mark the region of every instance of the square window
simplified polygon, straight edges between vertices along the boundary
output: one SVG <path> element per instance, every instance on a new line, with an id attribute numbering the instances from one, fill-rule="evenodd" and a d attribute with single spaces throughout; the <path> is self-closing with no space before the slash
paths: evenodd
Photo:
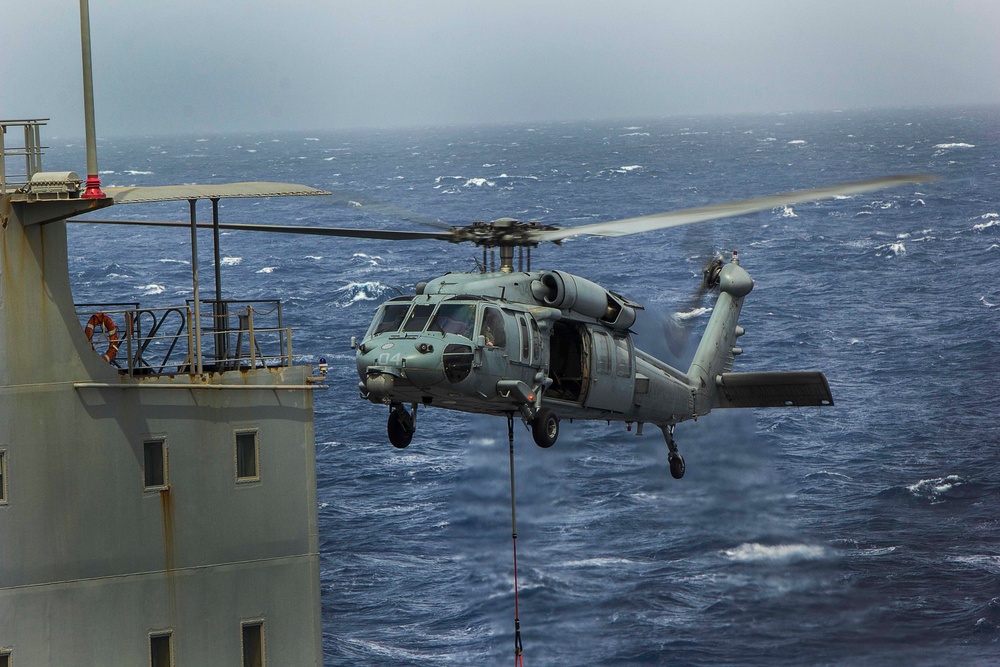
<path id="1" fill-rule="evenodd" d="M 236 433 L 236 468 L 238 481 L 260 480 L 259 465 L 258 431 L 252 431 L 241 431 Z"/>
<path id="2" fill-rule="evenodd" d="M 150 642 L 150 663 L 151 667 L 172 667 L 172 633 L 160 633 L 158 634 L 151 634 L 149 638 Z"/>
<path id="3" fill-rule="evenodd" d="M 165 439 L 160 438 L 143 441 L 143 466 L 144 490 L 159 490 L 167 487 L 167 453 Z"/>
<path id="4" fill-rule="evenodd" d="M 242 641 L 243 667 L 264 667 L 265 663 L 264 652 L 263 622 L 256 621 L 242 624 Z"/>
<path id="5" fill-rule="evenodd" d="M 11 656 L 9 651 L 0 651 L 0 667 L 12 667 Z"/>

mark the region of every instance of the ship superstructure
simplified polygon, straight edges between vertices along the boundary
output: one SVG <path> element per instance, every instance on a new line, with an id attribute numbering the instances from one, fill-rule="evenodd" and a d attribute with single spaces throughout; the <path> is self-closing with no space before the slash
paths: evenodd
<path id="1" fill-rule="evenodd" d="M 320 665 L 322 661 L 313 392 L 321 378 L 311 378 L 312 367 L 293 365 L 291 331 L 281 318 L 280 302 L 200 299 L 196 236 L 192 217 L 193 300 L 153 309 L 138 303 L 74 304 L 68 272 L 66 219 L 126 199 L 125 192 L 107 189 L 94 195 L 74 172 L 43 171 L 40 132 L 45 120 L 0 121 L 0 295 L 0 619 L 0 667 L 86 665 Z M 188 201 L 193 215 L 198 199 L 319 193 L 285 184 L 237 184 L 171 191 L 151 189 L 145 196 Z"/>

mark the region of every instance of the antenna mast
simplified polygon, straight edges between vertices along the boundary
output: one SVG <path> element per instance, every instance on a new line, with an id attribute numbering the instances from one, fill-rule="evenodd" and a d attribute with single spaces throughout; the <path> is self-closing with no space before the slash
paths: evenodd
<path id="1" fill-rule="evenodd" d="M 88 0 L 80 0 L 81 36 L 85 123 L 86 139 L 87 175 L 85 192 L 81 197 L 89 199 L 103 199 L 106 195 L 102 192 L 98 171 L 94 109 L 93 78 L 92 74 L 89 6 Z"/>

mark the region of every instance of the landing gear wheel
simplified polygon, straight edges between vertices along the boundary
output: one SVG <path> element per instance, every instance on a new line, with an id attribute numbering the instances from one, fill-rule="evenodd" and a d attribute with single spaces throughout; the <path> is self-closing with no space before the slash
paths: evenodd
<path id="1" fill-rule="evenodd" d="M 392 445 L 399 449 L 406 448 L 410 443 L 413 436 L 414 430 L 410 416 L 401 407 L 390 412 L 387 424 L 387 431 L 388 437 Z"/>
<path id="2" fill-rule="evenodd" d="M 683 458 L 678 452 L 670 452 L 668 455 L 668 459 L 671 476 L 675 479 L 681 479 L 685 472 L 685 463 Z"/>
<path id="3" fill-rule="evenodd" d="M 538 411 L 535 417 L 531 422 L 532 428 L 532 435 L 537 445 L 543 448 L 549 448 L 556 442 L 559 432 L 559 420 L 557 416 L 550 408 L 542 407 Z"/>

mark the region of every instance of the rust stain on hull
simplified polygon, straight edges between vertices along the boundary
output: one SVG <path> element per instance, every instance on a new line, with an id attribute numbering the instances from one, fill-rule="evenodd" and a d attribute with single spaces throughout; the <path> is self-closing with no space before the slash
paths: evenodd
<path id="1" fill-rule="evenodd" d="M 173 515 L 174 511 L 171 489 L 167 488 L 160 491 L 161 508 L 163 529 L 165 576 L 167 591 L 168 623 L 172 627 L 176 626 L 177 616 L 175 562 L 174 519 Z"/>

